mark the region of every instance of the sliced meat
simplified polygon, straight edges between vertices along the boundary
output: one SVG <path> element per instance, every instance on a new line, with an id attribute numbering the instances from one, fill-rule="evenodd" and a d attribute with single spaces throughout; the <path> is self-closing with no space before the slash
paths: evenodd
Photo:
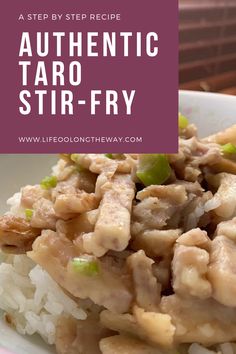
<path id="1" fill-rule="evenodd" d="M 132 204 L 135 192 L 135 186 L 129 175 L 116 174 L 111 181 L 104 184 L 102 188 L 103 192 L 103 197 L 99 209 L 99 213 L 93 235 L 90 235 L 90 242 L 88 252 L 92 252 L 95 256 L 101 256 L 109 250 L 120 251 L 124 250 L 128 245 L 130 238 L 130 216 Z"/>
<path id="2" fill-rule="evenodd" d="M 152 185 L 145 188 L 137 193 L 136 198 L 141 201 L 149 197 L 155 197 L 163 199 L 169 199 L 174 204 L 182 204 L 187 201 L 187 196 L 185 187 L 181 185 L 177 185 L 171 184 L 173 185 L 166 185 L 168 186 L 160 185 Z"/>
<path id="3" fill-rule="evenodd" d="M 163 315 L 162 313 L 152 312 L 144 312 L 144 310 L 136 306 L 134 308 L 134 315 L 128 314 L 116 314 L 106 310 L 102 312 L 100 316 L 102 324 L 106 327 L 123 335 L 131 335 L 144 341 L 152 345 L 157 345 L 168 346 L 172 343 L 174 331 L 174 327 L 171 323 L 169 315 Z"/>
<path id="4" fill-rule="evenodd" d="M 132 224 L 132 234 L 136 235 L 144 231 L 154 229 L 161 229 L 167 225 L 172 228 L 177 228 L 180 218 L 180 212 L 184 207 L 188 201 L 187 194 L 185 187 L 180 185 L 169 185 L 165 186 L 151 186 L 146 188 L 142 191 L 137 194 L 137 198 L 142 201 L 133 207 Z M 170 220 L 171 225 L 167 224 Z"/>
<path id="5" fill-rule="evenodd" d="M 192 182 L 187 181 L 183 180 L 176 180 L 175 183 L 177 185 L 184 186 L 185 189 L 188 194 L 193 194 L 197 196 L 202 196 L 204 189 L 203 189 L 198 181 Z"/>
<path id="6" fill-rule="evenodd" d="M 176 211 L 176 208 L 168 203 L 168 201 L 161 201 L 156 197 L 148 197 L 134 206 L 132 216 L 132 235 L 136 236 L 137 235 L 147 230 L 157 229 L 161 229 L 166 226 L 168 221 Z"/>
<path id="7" fill-rule="evenodd" d="M 212 166 L 222 159 L 220 145 L 213 143 L 203 143 L 196 138 L 197 137 L 193 137 L 189 139 L 179 139 L 179 150 L 178 154 L 169 155 L 169 160 L 171 164 L 175 171 L 177 178 L 192 182 L 199 181 L 203 180 L 202 169 L 203 166 Z"/>
<path id="8" fill-rule="evenodd" d="M 101 352 L 99 348 L 99 341 L 103 338 L 115 333 L 106 328 L 101 324 L 99 320 L 99 316 L 91 313 L 85 321 L 77 321 L 77 331 L 76 346 L 79 353 L 84 354 L 100 354 Z"/>
<path id="9" fill-rule="evenodd" d="M 72 219 L 66 221 L 62 220 L 58 220 L 56 224 L 56 230 L 59 235 L 65 236 L 71 240 L 73 240 L 81 236 L 81 234 L 90 232 L 94 230 L 94 228 L 97 218 L 98 214 L 98 210 L 94 208 L 94 210 L 89 211 L 79 215 L 76 217 Z"/>
<path id="10" fill-rule="evenodd" d="M 71 215 L 84 213 L 85 212 L 90 210 L 95 209 L 98 207 L 98 201 L 94 193 L 87 193 L 83 191 L 78 190 L 76 193 L 70 194 L 62 194 L 57 197 L 54 206 L 56 216 L 66 220 L 72 217 L 71 216 Z"/>
<path id="11" fill-rule="evenodd" d="M 145 312 L 144 309 L 134 306 L 134 316 L 138 324 L 143 331 L 148 341 L 156 345 L 159 345 L 165 347 L 171 347 L 173 344 L 175 331 L 175 327 L 172 323 L 171 318 L 169 315 L 156 312 Z"/>
<path id="12" fill-rule="evenodd" d="M 183 170 L 179 167 L 178 169 L 174 168 L 176 169 L 174 170 L 178 172 L 177 176 L 178 178 L 181 177 L 187 180 L 188 181 L 192 182 L 201 181 L 202 179 L 202 173 L 200 167 L 192 166 L 191 164 L 189 165 L 186 164 L 186 165 Z M 180 164 L 181 166 L 181 163 Z"/>
<path id="13" fill-rule="evenodd" d="M 99 342 L 102 338 L 113 334 L 113 332 L 109 330 L 104 328 L 99 321 L 99 317 L 95 314 L 90 314 L 87 319 L 82 321 L 64 317 L 60 319 L 57 326 L 56 335 L 56 347 L 58 354 L 100 354 L 101 352 L 99 348 Z"/>
<path id="14" fill-rule="evenodd" d="M 208 251 L 192 246 L 179 245 L 175 247 L 174 257 L 172 262 L 173 280 L 173 286 L 175 293 L 179 294 L 185 297 L 190 295 L 205 299 L 210 297 L 212 293 L 211 284 L 207 279 L 207 275 L 209 260 L 209 256 Z"/>
<path id="15" fill-rule="evenodd" d="M 207 179 L 208 183 L 215 188 L 217 188 L 217 191 L 214 196 L 212 201 L 218 202 L 218 206 L 214 209 L 214 213 L 218 216 L 222 217 L 224 219 L 230 219 L 236 215 L 236 200 L 235 196 L 236 192 L 236 175 L 225 173 L 220 173 L 220 174 L 208 176 Z"/>
<path id="16" fill-rule="evenodd" d="M 134 239 L 131 244 L 132 249 L 137 250 L 143 249 L 149 257 L 162 257 L 166 258 L 173 254 L 173 246 L 175 242 L 181 234 L 181 229 L 168 230 L 147 230 L 142 233 L 137 235 Z"/>
<path id="17" fill-rule="evenodd" d="M 66 168 L 71 170 L 71 174 L 66 174 L 62 179 L 62 173 L 63 171 L 60 172 L 60 178 L 58 178 L 58 182 L 56 187 L 53 189 L 52 193 L 54 200 L 59 194 L 72 193 L 78 189 L 82 190 L 88 193 L 94 193 L 97 176 L 97 175 L 87 170 L 83 169 L 82 170 L 78 171 L 77 167 L 73 164 L 74 165 L 70 165 Z"/>
<path id="18" fill-rule="evenodd" d="M 129 173 L 131 169 L 130 163 L 123 160 L 121 162 L 121 166 L 119 160 L 113 159 L 108 158 L 105 154 L 78 154 L 76 163 L 79 167 L 81 169 L 89 170 L 89 172 L 95 174 L 99 174 L 96 180 L 95 191 L 95 195 L 99 200 L 103 195 L 102 186 L 108 182 L 110 182 L 115 173 L 119 171 L 123 173 Z M 124 166 L 124 169 L 121 167 Z"/>
<path id="19" fill-rule="evenodd" d="M 39 198 L 33 205 L 33 214 L 30 223 L 32 227 L 44 229 L 50 229 L 55 230 L 56 226 L 56 222 L 57 218 L 54 209 L 53 204 L 50 200 L 43 198 Z"/>
<path id="20" fill-rule="evenodd" d="M 32 246 L 33 241 L 41 234 L 41 230 L 36 228 L 31 227 L 30 223 L 23 218 L 10 215 L 5 215 L 0 218 L 0 247 L 2 251 L 8 253 L 21 254 L 26 252 L 30 250 Z"/>
<path id="21" fill-rule="evenodd" d="M 172 258 L 170 257 L 166 257 L 158 261 L 156 261 L 153 266 L 153 273 L 157 280 L 161 285 L 162 287 L 162 291 L 169 289 L 170 289 L 171 269 L 171 264 Z"/>
<path id="22" fill-rule="evenodd" d="M 234 174 L 236 174 L 236 162 L 233 160 L 231 160 L 223 156 L 219 160 L 218 162 L 211 166 L 211 170 L 216 173 L 224 172 Z"/>
<path id="23" fill-rule="evenodd" d="M 95 188 L 97 177 L 97 175 L 87 170 L 83 170 L 79 172 L 78 188 L 81 190 L 83 190 L 88 193 L 93 193 L 95 192 Z"/>
<path id="24" fill-rule="evenodd" d="M 184 231 L 188 231 L 197 227 L 197 226 L 202 227 L 206 227 L 211 221 L 210 211 L 212 207 L 212 206 L 208 204 L 211 203 L 213 199 L 213 195 L 210 191 L 206 191 L 208 192 L 204 192 L 201 196 L 192 197 L 192 198 L 182 213 L 183 215 L 183 223 L 182 228 L 183 226 Z"/>
<path id="25" fill-rule="evenodd" d="M 163 352 L 158 349 L 150 346 L 139 340 L 132 337 L 121 335 L 115 335 L 117 336 L 113 336 L 106 338 L 105 338 L 100 341 L 100 348 L 102 353 L 105 354 L 156 354 L 160 354 Z"/>
<path id="26" fill-rule="evenodd" d="M 42 188 L 40 187 L 42 186 L 38 185 L 30 186 L 32 185 L 28 185 L 21 189 L 21 205 L 25 208 L 33 209 L 32 208 L 34 203 L 38 201 L 39 199 L 43 198 L 50 199 L 50 193 L 49 191 Z"/>
<path id="27" fill-rule="evenodd" d="M 211 242 L 210 262 L 208 274 L 208 278 L 212 285 L 213 291 L 213 297 L 218 301 L 223 304 L 227 306 L 236 307 L 236 256 L 235 258 L 236 250 L 236 246 L 235 242 L 228 238 L 223 236 L 218 236 Z"/>
<path id="28" fill-rule="evenodd" d="M 85 253 L 91 254 L 97 256 L 95 257 L 100 257 L 104 255 L 105 255 L 108 250 L 104 247 L 100 245 L 95 241 L 94 236 L 94 232 L 90 232 L 82 235 L 82 241 L 81 243 L 81 238 L 79 237 L 76 242 L 77 243 L 79 244 L 79 247 L 83 249 Z"/>
<path id="29" fill-rule="evenodd" d="M 193 166 L 213 166 L 216 162 L 221 160 L 221 147 L 217 144 L 210 143 L 206 145 L 207 144 L 202 144 L 199 140 L 198 145 L 198 147 L 197 152 L 195 156 L 193 156 L 193 161 L 192 159 Z"/>
<path id="30" fill-rule="evenodd" d="M 215 134 L 207 137 L 208 138 L 203 139 L 204 142 L 211 142 L 220 144 L 220 145 L 229 143 L 236 144 L 236 125 L 233 125 L 225 130 Z"/>
<path id="31" fill-rule="evenodd" d="M 181 227 L 186 231 L 196 227 L 199 223 L 202 226 L 206 226 L 210 221 L 209 210 L 206 210 L 206 204 L 213 196 L 210 191 L 204 192 L 198 182 L 193 183 L 176 181 L 176 183 L 172 185 L 162 186 L 157 186 L 159 188 L 154 188 L 155 186 L 151 186 L 152 188 L 148 188 L 138 193 L 142 201 L 133 207 L 132 222 L 132 236 L 134 237 L 148 230 L 167 229 L 175 229 Z"/>
<path id="32" fill-rule="evenodd" d="M 197 136 L 197 127 L 193 124 L 188 124 L 186 128 L 182 129 L 179 129 L 179 136 L 183 137 L 187 139 L 188 139 L 194 136 Z"/>
<path id="33" fill-rule="evenodd" d="M 76 194 L 79 184 L 79 174 L 77 173 L 73 173 L 68 179 L 61 181 L 58 182 L 55 188 L 53 188 L 51 192 L 52 194 L 52 201 L 55 202 L 58 196 L 59 197 L 60 195 L 69 194 Z"/>
<path id="34" fill-rule="evenodd" d="M 56 329 L 56 335 L 55 342 L 56 350 L 58 354 L 79 354 L 81 353 L 75 345 L 75 343 L 77 335 L 77 322 L 74 318 L 62 317 L 58 322 Z"/>
<path id="35" fill-rule="evenodd" d="M 176 241 L 177 244 L 188 246 L 196 246 L 207 250 L 209 249 L 211 240 L 210 239 L 208 236 L 206 231 L 200 229 L 200 228 L 196 228 L 182 234 Z"/>
<path id="36" fill-rule="evenodd" d="M 140 339 L 146 340 L 146 338 L 142 330 L 137 323 L 137 322 L 134 316 L 128 313 L 122 314 L 113 313 L 113 312 L 106 310 L 105 310 L 101 312 L 100 317 L 101 322 L 103 326 L 108 328 L 111 330 L 127 335 L 131 335 L 139 338 Z"/>
<path id="37" fill-rule="evenodd" d="M 85 168 L 90 170 L 92 172 L 98 174 L 100 174 L 109 170 L 113 170 L 122 173 L 130 173 L 132 165 L 130 159 L 124 158 L 126 159 L 112 159 L 108 158 L 105 154 L 79 154 L 77 163 L 81 166 Z"/>
<path id="38" fill-rule="evenodd" d="M 157 281 L 157 280 L 153 274 L 152 270 L 152 266 L 154 263 L 154 261 L 146 256 L 143 250 L 140 251 L 133 254 L 127 258 L 127 263 L 132 273 L 133 282 L 134 282 L 135 299 L 138 306 L 143 308 L 147 311 L 157 311 L 160 300 L 161 285 Z"/>
<path id="39" fill-rule="evenodd" d="M 175 343 L 192 343 L 196 342 L 208 346 L 218 343 L 231 342 L 236 341 L 236 309 L 224 306 L 212 299 L 202 300 L 195 298 L 183 298 L 182 296 L 172 295 L 162 297 L 160 307 L 162 312 L 170 315 L 172 321 L 176 328 L 175 337 Z"/>
<path id="40" fill-rule="evenodd" d="M 70 261 L 73 258 L 80 256 L 78 250 L 69 239 L 59 237 L 54 231 L 43 231 L 41 238 L 40 236 L 33 245 L 33 251 L 28 253 L 28 256 L 45 269 L 52 277 L 56 282 L 74 296 L 83 299 L 90 298 L 94 303 L 105 307 L 115 312 L 124 312 L 129 310 L 132 300 L 132 294 L 130 290 L 131 286 L 131 280 L 127 274 L 126 268 L 117 272 L 110 267 L 107 267 L 107 263 L 102 260 L 97 260 L 100 269 L 99 274 L 92 276 L 87 276 L 75 271 Z"/>
<path id="41" fill-rule="evenodd" d="M 222 222 L 217 225 L 216 231 L 216 235 L 218 236 L 222 235 L 227 237 L 235 241 L 236 241 L 236 217 L 231 220 Z"/>
<path id="42" fill-rule="evenodd" d="M 116 170 L 115 169 L 111 171 L 110 170 L 102 173 L 99 175 L 98 176 L 96 183 L 95 191 L 95 195 L 100 199 L 102 198 L 104 193 L 103 192 L 103 186 L 110 182 L 114 175 Z"/>
<path id="43" fill-rule="evenodd" d="M 67 180 L 71 177 L 72 174 L 76 172 L 76 167 L 72 162 L 68 156 L 69 155 L 65 156 L 67 154 L 61 154 L 60 157 L 61 157 L 53 168 L 53 176 L 54 174 L 57 178 L 57 179 L 59 182 Z"/>
<path id="44" fill-rule="evenodd" d="M 76 248 L 74 247 L 72 242 L 68 239 L 64 237 L 58 237 L 58 234 L 56 232 L 49 230 L 43 230 L 41 236 L 37 238 L 36 242 L 34 242 L 32 251 L 27 253 L 28 256 L 33 259 L 39 264 L 46 270 L 48 268 L 52 274 L 51 276 L 57 278 L 57 275 L 60 279 L 64 278 L 63 274 L 66 270 L 68 263 L 74 258 L 80 256 Z M 61 275 L 59 270 L 63 271 Z M 36 261 L 37 258 L 40 261 Z M 53 267 L 55 264 L 55 268 Z M 56 273 L 58 269 L 58 273 Z"/>

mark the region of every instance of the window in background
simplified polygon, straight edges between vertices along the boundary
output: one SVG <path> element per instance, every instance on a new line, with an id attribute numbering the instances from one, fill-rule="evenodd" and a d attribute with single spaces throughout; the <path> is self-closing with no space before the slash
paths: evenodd
<path id="1" fill-rule="evenodd" d="M 180 22 L 179 27 L 180 45 L 179 50 L 180 64 L 179 68 L 180 82 L 180 88 L 186 89 L 210 91 L 215 91 L 232 94 L 236 94 L 236 0 L 179 0 L 180 14 Z"/>

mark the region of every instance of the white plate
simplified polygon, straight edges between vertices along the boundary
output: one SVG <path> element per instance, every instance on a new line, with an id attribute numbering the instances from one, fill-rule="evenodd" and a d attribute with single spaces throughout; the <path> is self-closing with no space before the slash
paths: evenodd
<path id="1" fill-rule="evenodd" d="M 180 94 L 180 111 L 188 117 L 193 122 L 198 126 L 199 134 L 203 136 L 213 133 L 236 123 L 236 97 L 224 95 L 195 92 L 182 91 Z M 51 166 L 56 162 L 57 155 L 0 155 L 1 176 L 0 195 L 0 213 L 6 210 L 5 200 L 20 189 L 20 187 L 26 184 L 33 184 L 39 182 L 44 176 L 50 174 Z M 22 337 L 7 327 L 2 321 L 0 324 L 0 345 L 13 351 L 18 354 L 38 354 L 55 353 L 52 349 L 48 347 L 36 336 L 32 338 Z"/>
<path id="2" fill-rule="evenodd" d="M 191 121 L 195 123 L 198 128 L 199 136 L 203 137 L 217 132 L 230 126 L 236 123 L 236 96 L 192 91 L 180 91 L 179 100 L 179 111 L 187 116 Z"/>
<path id="3" fill-rule="evenodd" d="M 52 155 L 34 155 L 30 154 L 24 155 L 20 154 L 12 155 L 0 155 L 0 213 L 4 213 L 7 209 L 6 200 L 15 193 L 19 191 L 21 187 L 27 184 L 35 184 L 40 182 L 42 178 L 51 173 L 51 169 L 53 165 L 56 161 L 58 157 L 56 154 Z"/>

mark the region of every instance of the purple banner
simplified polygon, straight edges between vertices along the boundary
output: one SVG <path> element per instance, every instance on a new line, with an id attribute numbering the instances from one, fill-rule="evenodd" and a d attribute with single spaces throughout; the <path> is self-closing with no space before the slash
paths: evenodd
<path id="1" fill-rule="evenodd" d="M 178 0 L 119 1 L 101 0 L 83 0 L 36 2 L 29 0 L 13 1 L 1 2 L 1 110 L 0 153 L 39 153 L 102 152 L 173 153 L 177 151 L 178 125 Z"/>

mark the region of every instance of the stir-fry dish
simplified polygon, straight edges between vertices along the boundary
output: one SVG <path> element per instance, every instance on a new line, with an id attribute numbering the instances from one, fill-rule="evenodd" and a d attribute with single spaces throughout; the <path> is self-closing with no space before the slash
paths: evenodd
<path id="1" fill-rule="evenodd" d="M 236 125 L 216 134 L 203 139 L 198 139 L 196 127 L 180 114 L 179 119 L 179 153 L 170 155 L 160 154 L 62 154 L 51 175 L 43 179 L 39 184 L 25 186 L 9 200 L 10 211 L 0 217 L 0 245 L 2 252 L 0 270 L 0 307 L 3 311 L 6 322 L 20 333 L 30 335 L 38 333 L 61 354 L 107 354 L 214 353 L 233 354 L 236 346 L 236 288 Z"/>

